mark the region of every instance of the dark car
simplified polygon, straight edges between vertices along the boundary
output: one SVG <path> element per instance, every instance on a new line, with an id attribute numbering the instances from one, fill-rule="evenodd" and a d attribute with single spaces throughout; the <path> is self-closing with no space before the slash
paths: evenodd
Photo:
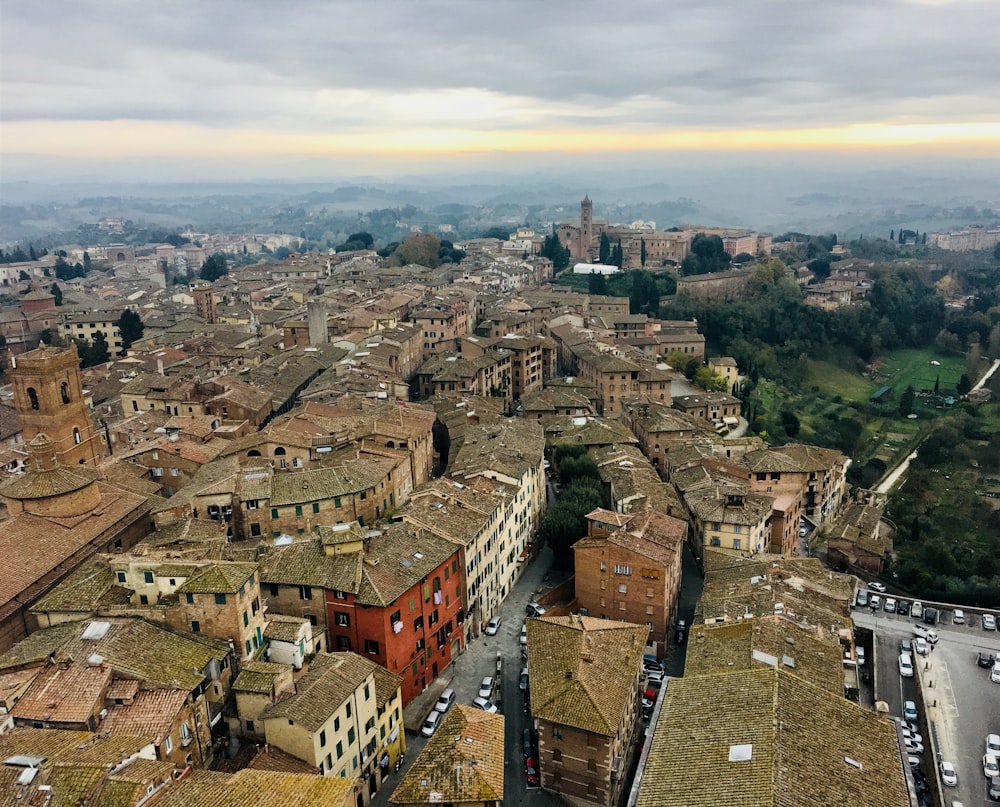
<path id="1" fill-rule="evenodd" d="M 993 776 L 990 780 L 988 790 L 989 797 L 995 801 L 1000 801 L 1000 776 Z"/>
<path id="2" fill-rule="evenodd" d="M 532 757 L 525 758 L 525 769 L 526 783 L 529 788 L 536 788 L 540 787 L 540 776 L 536 760 Z"/>
<path id="3" fill-rule="evenodd" d="M 983 668 L 989 669 L 994 665 L 995 659 L 994 655 L 984 652 L 979 652 L 977 656 L 977 665 Z"/>
<path id="4" fill-rule="evenodd" d="M 897 605 L 897 614 L 905 616 L 908 616 L 910 612 L 910 603 L 904 600 L 900 600 Z"/>
<path id="5" fill-rule="evenodd" d="M 537 739 L 536 732 L 530 728 L 524 728 L 522 735 L 522 748 L 523 754 L 526 758 L 534 756 L 534 750 L 537 745 Z"/>
<path id="6" fill-rule="evenodd" d="M 922 621 L 926 624 L 933 625 L 937 623 L 938 614 L 937 609 L 930 607 L 923 609 Z"/>
<path id="7" fill-rule="evenodd" d="M 676 628 L 675 641 L 678 645 L 685 644 L 687 633 L 687 628 L 686 621 L 682 619 L 678 621 Z"/>

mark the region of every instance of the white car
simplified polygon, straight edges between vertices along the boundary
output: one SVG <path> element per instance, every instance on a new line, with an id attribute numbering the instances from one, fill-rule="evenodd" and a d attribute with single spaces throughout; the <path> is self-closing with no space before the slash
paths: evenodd
<path id="1" fill-rule="evenodd" d="M 491 636 L 496 635 L 501 625 L 501 618 L 497 616 L 490 619 L 484 630 L 484 634 Z"/>
<path id="2" fill-rule="evenodd" d="M 914 601 L 911 605 L 910 613 L 912 617 L 917 618 L 922 618 L 923 608 L 921 601 Z"/>
<path id="3" fill-rule="evenodd" d="M 886 590 L 886 586 L 881 583 L 876 581 L 869 584 L 868 587 L 870 590 L 875 591 L 879 593 L 884 593 Z"/>
<path id="4" fill-rule="evenodd" d="M 478 696 L 485 699 L 489 699 L 492 696 L 494 687 L 494 679 L 489 676 L 483 678 L 479 689 Z"/>
<path id="5" fill-rule="evenodd" d="M 985 754 L 982 760 L 984 775 L 988 778 L 995 776 L 1000 776 L 1000 764 L 998 764 L 998 757 L 992 754 Z"/>
<path id="6" fill-rule="evenodd" d="M 866 662 L 866 658 L 865 649 L 863 646 L 857 646 L 856 649 L 857 658 L 857 662 L 858 666 L 864 666 Z"/>
<path id="7" fill-rule="evenodd" d="M 895 613 L 897 604 L 895 598 L 887 598 L 884 604 L 884 608 L 885 612 L 890 613 Z"/>
<path id="8" fill-rule="evenodd" d="M 990 680 L 991 682 L 1000 684 L 1000 662 L 994 664 L 990 674 Z"/>
<path id="9" fill-rule="evenodd" d="M 487 699 L 480 697 L 478 697 L 473 700 L 472 705 L 476 708 L 492 714 L 498 712 L 498 707 Z"/>
<path id="10" fill-rule="evenodd" d="M 929 645 L 927 641 L 921 637 L 916 637 L 914 641 L 914 648 L 916 652 L 921 655 L 926 655 L 929 651 Z"/>
<path id="11" fill-rule="evenodd" d="M 873 594 L 870 598 L 869 602 L 870 606 L 873 611 L 877 611 L 881 609 L 882 603 L 882 599 L 879 595 Z"/>
<path id="12" fill-rule="evenodd" d="M 996 616 L 987 612 L 982 618 L 982 627 L 984 630 L 995 631 L 997 627 Z"/>
<path id="13" fill-rule="evenodd" d="M 948 761 L 942 761 L 940 765 L 941 774 L 941 778 L 944 785 L 952 787 L 956 787 L 958 783 L 957 773 L 953 764 Z"/>
<path id="14" fill-rule="evenodd" d="M 914 676 L 914 669 L 911 655 L 906 653 L 900 653 L 898 661 L 899 673 L 901 677 L 909 678 Z"/>
<path id="15" fill-rule="evenodd" d="M 965 618 L 964 611 L 960 609 L 955 609 L 953 613 L 953 624 L 965 624 Z"/>
<path id="16" fill-rule="evenodd" d="M 910 738 L 904 738 L 904 748 L 908 754 L 921 754 L 924 750 L 924 746 L 922 743 Z"/>
<path id="17" fill-rule="evenodd" d="M 938 635 L 933 629 L 929 628 L 922 624 L 913 624 L 911 631 L 914 636 L 922 638 L 930 644 L 936 644 L 938 641 Z"/>
<path id="18" fill-rule="evenodd" d="M 420 730 L 421 735 L 427 737 L 431 737 L 437 729 L 442 715 L 442 713 L 434 709 L 426 718 Z"/>
<path id="19" fill-rule="evenodd" d="M 526 623 L 524 623 L 521 629 L 519 638 L 519 642 L 522 647 L 525 647 L 527 644 L 527 632 Z"/>
<path id="20" fill-rule="evenodd" d="M 994 734 L 990 734 L 986 736 L 985 747 L 985 752 L 1000 757 L 1000 735 Z"/>

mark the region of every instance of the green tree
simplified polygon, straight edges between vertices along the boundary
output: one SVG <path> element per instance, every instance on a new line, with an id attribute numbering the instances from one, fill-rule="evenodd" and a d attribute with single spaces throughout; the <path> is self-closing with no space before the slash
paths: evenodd
<path id="1" fill-rule="evenodd" d="M 216 253 L 205 260 L 202 265 L 199 271 L 199 278 L 210 283 L 228 274 L 229 268 L 225 256 L 220 253 Z"/>
<path id="2" fill-rule="evenodd" d="M 545 238 L 540 254 L 552 261 L 554 271 L 558 272 L 568 267 L 570 259 L 570 250 L 562 246 L 556 233 L 553 231 L 550 235 Z"/>
<path id="3" fill-rule="evenodd" d="M 890 231 L 890 236 L 889 241 L 894 243 L 895 239 L 895 231 L 894 229 Z"/>
<path id="4" fill-rule="evenodd" d="M 800 423 L 799 419 L 795 413 L 789 409 L 782 409 L 780 413 L 780 418 L 782 427 L 787 435 L 792 438 L 796 437 L 799 433 L 800 429 Z"/>
<path id="5" fill-rule="evenodd" d="M 345 242 L 335 247 L 335 252 L 342 252 L 362 250 L 370 250 L 374 243 L 374 239 L 372 235 L 367 232 L 362 231 L 349 235 Z"/>
<path id="6" fill-rule="evenodd" d="M 58 308 L 58 306 L 62 306 L 63 302 L 63 295 L 61 290 L 59 286 L 55 283 L 53 283 L 50 288 L 49 292 L 52 294 L 55 299 L 55 304 Z"/>
<path id="7" fill-rule="evenodd" d="M 84 251 L 82 264 L 85 272 L 88 273 L 93 269 L 91 257 L 87 251 Z"/>
<path id="8" fill-rule="evenodd" d="M 972 387 L 972 383 L 967 373 L 963 373 L 957 383 L 956 390 L 959 396 L 964 396 L 968 394 Z"/>
<path id="9" fill-rule="evenodd" d="M 140 316 L 130 309 L 126 309 L 122 313 L 117 323 L 120 333 L 122 341 L 122 355 L 124 355 L 129 347 L 136 341 L 142 338 L 144 327 Z"/>
<path id="10" fill-rule="evenodd" d="M 600 272 L 592 271 L 588 278 L 588 293 L 595 295 L 607 295 L 609 292 L 607 281 L 604 275 Z"/>
<path id="11" fill-rule="evenodd" d="M 645 268 L 647 257 L 647 249 L 645 239 L 641 237 L 640 244 L 640 261 L 641 267 Z"/>
<path id="12" fill-rule="evenodd" d="M 899 413 L 901 417 L 908 417 L 913 411 L 913 407 L 915 396 L 915 391 L 912 385 L 909 385 L 900 397 L 899 406 Z"/>
<path id="13" fill-rule="evenodd" d="M 509 240 L 512 231 L 509 228 L 500 226 L 492 226 L 483 232 L 480 237 L 483 238 L 492 238 L 504 241 Z"/>
<path id="14" fill-rule="evenodd" d="M 599 244 L 599 254 L 598 259 L 600 264 L 607 264 L 611 254 L 611 244 L 607 233 L 601 233 Z"/>

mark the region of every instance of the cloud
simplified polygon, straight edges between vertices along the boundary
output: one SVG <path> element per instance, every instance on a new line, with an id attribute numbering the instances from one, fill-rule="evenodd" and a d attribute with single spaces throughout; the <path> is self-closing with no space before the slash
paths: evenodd
<path id="1" fill-rule="evenodd" d="M 454 142 L 453 131 L 621 134 L 828 128 L 886 124 L 984 124 L 1000 122 L 1000 59 L 996 59 L 996 31 L 1000 30 L 1000 2 L 896 0 L 827 3 L 775 0 L 735 3 L 724 0 L 641 0 L 627 4 L 582 0 L 572 3 L 499 0 L 489 4 L 464 0 L 334 0 L 273 3 L 262 0 L 139 3 L 98 0 L 48 0 L 44 3 L 7 4 L 0 33 L 4 150 L 23 150 L 49 128 L 71 149 L 74 130 L 104 122 L 104 132 L 164 132 L 212 130 L 301 137 L 362 138 Z"/>

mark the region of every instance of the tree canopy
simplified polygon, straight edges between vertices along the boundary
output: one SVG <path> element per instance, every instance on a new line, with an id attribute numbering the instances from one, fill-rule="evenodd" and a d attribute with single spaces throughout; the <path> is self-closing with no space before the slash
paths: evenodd
<path id="1" fill-rule="evenodd" d="M 199 276 L 203 281 L 212 282 L 228 274 L 229 270 L 228 264 L 225 256 L 220 253 L 216 253 L 205 260 L 202 265 L 199 271 Z"/>
<path id="2" fill-rule="evenodd" d="M 144 329 L 142 321 L 138 314 L 127 308 L 122 314 L 117 324 L 119 328 L 122 341 L 123 353 L 136 341 L 142 337 Z"/>

